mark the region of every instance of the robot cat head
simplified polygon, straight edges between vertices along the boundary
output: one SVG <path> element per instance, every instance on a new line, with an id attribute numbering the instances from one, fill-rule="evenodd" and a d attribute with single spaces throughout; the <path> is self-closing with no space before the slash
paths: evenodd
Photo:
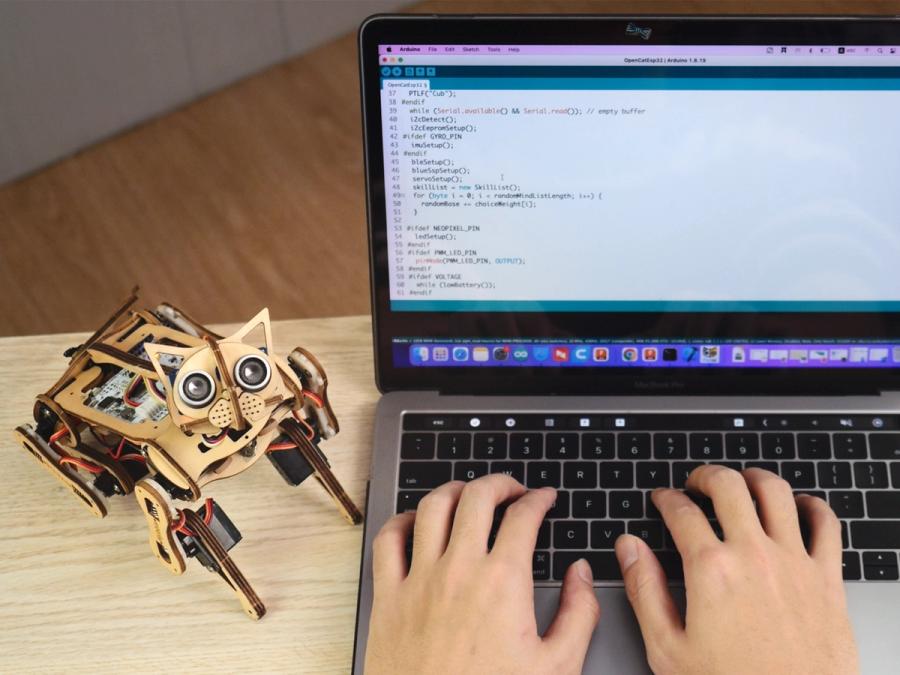
<path id="1" fill-rule="evenodd" d="M 266 425 L 275 409 L 290 395 L 275 361 L 268 310 L 264 309 L 234 334 L 221 339 L 206 338 L 205 344 L 195 347 L 180 347 L 163 344 L 148 343 L 144 348 L 166 391 L 168 407 L 173 423 L 187 434 L 199 436 L 198 443 L 202 452 L 215 448 L 228 451 L 219 455 L 237 451 L 255 439 Z M 251 334 L 257 333 L 262 332 L 262 345 L 249 341 Z"/>

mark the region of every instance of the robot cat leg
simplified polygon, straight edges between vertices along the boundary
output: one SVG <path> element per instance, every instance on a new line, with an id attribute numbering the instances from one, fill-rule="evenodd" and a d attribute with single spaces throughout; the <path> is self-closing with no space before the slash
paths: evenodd
<path id="1" fill-rule="evenodd" d="M 292 485 L 298 485 L 312 474 L 332 498 L 342 514 L 353 525 L 361 523 L 363 519 L 362 513 L 346 492 L 332 471 L 329 462 L 317 445 L 318 439 L 309 425 L 301 425 L 296 419 L 286 418 L 278 426 L 283 435 L 273 444 L 275 448 L 282 445 L 289 446 L 279 450 L 270 450 L 267 456 L 285 480 Z"/>
<path id="2" fill-rule="evenodd" d="M 139 505 L 146 517 L 149 531 L 151 549 L 158 560 L 175 574 L 182 574 L 186 567 L 186 558 L 196 558 L 207 570 L 217 573 L 234 591 L 246 614 L 255 620 L 265 615 L 265 607 L 247 580 L 227 553 L 242 539 L 240 533 L 220 507 L 211 499 L 207 499 L 200 513 L 189 509 L 176 509 L 162 485 L 151 479 L 143 479 L 136 484 L 135 492 Z"/>
<path id="3" fill-rule="evenodd" d="M 78 464 L 66 462 L 67 457 L 63 451 L 57 449 L 40 435 L 29 425 L 23 425 L 16 428 L 14 433 L 19 444 L 35 458 L 44 468 L 77 497 L 79 501 L 94 515 L 101 518 L 106 516 L 107 509 L 100 492 L 92 483 L 87 481 L 74 467 Z"/>

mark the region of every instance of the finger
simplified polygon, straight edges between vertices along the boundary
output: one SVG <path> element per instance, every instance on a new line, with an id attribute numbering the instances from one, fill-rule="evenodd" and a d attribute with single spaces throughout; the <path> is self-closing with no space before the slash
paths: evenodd
<path id="1" fill-rule="evenodd" d="M 799 524 L 797 509 L 790 485 L 784 480 L 773 473 L 759 468 L 750 468 L 743 471 L 744 478 L 750 491 L 756 499 L 761 523 L 768 536 L 781 543 L 803 547 Z"/>
<path id="2" fill-rule="evenodd" d="M 495 556 L 508 556 L 514 560 L 523 562 L 530 568 L 539 530 L 547 511 L 551 508 L 556 496 L 556 490 L 552 488 L 542 488 L 528 492 L 510 505 L 505 512 L 491 554 Z"/>
<path id="3" fill-rule="evenodd" d="M 796 502 L 800 516 L 807 524 L 810 534 L 809 554 L 815 560 L 819 561 L 840 577 L 842 573 L 842 547 L 840 522 L 832 510 L 824 500 L 808 495 L 796 495 Z"/>
<path id="4" fill-rule="evenodd" d="M 683 622 L 669 590 L 665 574 L 657 558 L 644 541 L 632 535 L 621 535 L 616 542 L 615 551 L 624 578 L 627 595 L 638 621 L 648 653 L 670 653 L 674 646 L 683 635 Z"/>
<path id="5" fill-rule="evenodd" d="M 406 542 L 412 530 L 416 517 L 415 511 L 396 515 L 388 520 L 373 540 L 373 577 L 375 589 L 392 588 L 407 577 L 408 570 L 408 563 L 405 550 Z"/>
<path id="6" fill-rule="evenodd" d="M 486 553 L 495 508 L 503 502 L 520 497 L 527 491 L 518 481 L 505 474 L 490 474 L 467 483 L 463 489 L 458 504 L 447 550 L 462 553 Z"/>
<path id="7" fill-rule="evenodd" d="M 586 560 L 580 559 L 570 565 L 564 577 L 557 614 L 543 637 L 544 643 L 558 653 L 557 663 L 571 664 L 571 672 L 581 672 L 585 656 L 592 636 L 600 617 L 600 607 L 593 588 L 593 578 L 590 566 Z"/>
<path id="8" fill-rule="evenodd" d="M 417 508 L 413 541 L 412 566 L 417 569 L 429 566 L 442 556 L 446 549 L 455 513 L 464 484 L 460 481 L 452 481 L 433 490 L 420 501 Z"/>
<path id="9" fill-rule="evenodd" d="M 713 531 L 708 520 L 699 507 L 682 492 L 674 489 L 658 489 L 652 493 L 651 498 L 671 534 L 677 549 L 685 559 L 692 553 L 704 547 L 721 544 L 718 538 Z"/>
<path id="10" fill-rule="evenodd" d="M 752 498 L 744 478 L 739 472 L 724 466 L 707 464 L 693 470 L 686 481 L 686 488 L 707 495 L 712 501 L 717 519 L 721 525 L 726 540 L 730 538 L 737 539 L 764 535 Z"/>

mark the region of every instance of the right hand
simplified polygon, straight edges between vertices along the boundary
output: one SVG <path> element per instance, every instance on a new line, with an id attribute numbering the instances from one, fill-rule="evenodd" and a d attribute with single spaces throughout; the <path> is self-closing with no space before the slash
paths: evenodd
<path id="1" fill-rule="evenodd" d="M 718 539 L 700 508 L 679 490 L 657 489 L 651 497 L 670 531 L 683 560 L 687 606 L 685 621 L 674 604 L 658 559 L 640 538 L 623 534 L 616 543 L 616 553 L 624 574 L 626 589 L 642 631 L 650 667 L 658 675 L 682 673 L 824 675 L 858 673 L 858 658 L 847 611 L 842 576 L 841 528 L 838 519 L 822 499 L 805 495 L 795 497 L 788 483 L 768 471 L 752 468 L 741 473 L 722 466 L 705 465 L 692 472 L 685 487 L 711 497 L 725 540 Z M 810 551 L 803 545 L 797 511 L 806 519 L 810 532 Z"/>

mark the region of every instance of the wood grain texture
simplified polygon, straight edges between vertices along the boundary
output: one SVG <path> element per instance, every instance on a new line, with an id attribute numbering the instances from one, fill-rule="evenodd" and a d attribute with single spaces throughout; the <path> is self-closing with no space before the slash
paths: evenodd
<path id="1" fill-rule="evenodd" d="M 322 487 L 312 478 L 295 488 L 286 484 L 267 460 L 239 476 L 209 485 L 209 491 L 245 537 L 230 553 L 266 605 L 268 613 L 258 624 L 245 617 L 230 588 L 191 559 L 184 576 L 174 576 L 159 564 L 148 549 L 145 520 L 132 496 L 110 500 L 109 517 L 95 520 L 72 496 L 13 441 L 12 428 L 31 419 L 32 398 L 52 383 L 66 365 L 61 351 L 86 337 L 72 334 L 0 339 L 0 455 L 5 460 L 0 475 L 0 517 L 3 523 L 3 554 L 0 558 L 0 672 L 267 672 L 348 673 L 351 663 L 362 529 L 348 525 Z M 363 506 L 369 465 L 375 402 L 370 323 L 367 316 L 274 323 L 275 352 L 285 356 L 294 346 L 305 346 L 321 360 L 330 380 L 329 394 L 343 431 L 322 445 L 336 475 L 356 503 Z M 228 335 L 236 326 L 221 328 Z"/>
<path id="2" fill-rule="evenodd" d="M 94 319 L 84 306 L 112 308 L 129 287 L 140 282 L 149 301 L 165 298 L 195 311 L 203 321 L 238 321 L 268 304 L 275 318 L 329 316 L 368 312 L 369 303 L 362 157 L 355 35 L 349 35 L 62 161 L 40 173 L 0 188 L 0 289 L 0 335 L 92 329 Z M 885 0 L 610 0 L 595 1 L 437 0 L 413 6 L 412 12 L 720 13 L 900 14 L 900 2 Z"/>

